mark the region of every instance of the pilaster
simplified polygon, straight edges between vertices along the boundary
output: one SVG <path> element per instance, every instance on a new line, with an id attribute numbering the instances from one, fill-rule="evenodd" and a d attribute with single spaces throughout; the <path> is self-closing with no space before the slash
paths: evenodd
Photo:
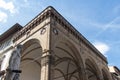
<path id="1" fill-rule="evenodd" d="M 51 55 L 52 51 L 50 50 L 46 50 L 48 51 L 44 51 L 41 58 L 41 80 L 53 80 L 52 77 L 52 73 L 53 75 L 52 69 L 53 67 L 52 66 L 54 63 L 54 59 L 52 53 Z"/>

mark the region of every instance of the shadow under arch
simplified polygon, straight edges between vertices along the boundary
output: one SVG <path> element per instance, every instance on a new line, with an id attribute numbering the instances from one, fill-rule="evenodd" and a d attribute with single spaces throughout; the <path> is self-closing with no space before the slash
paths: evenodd
<path id="1" fill-rule="evenodd" d="M 90 57 L 86 59 L 85 62 L 86 72 L 88 80 L 100 80 L 100 76 L 99 76 L 101 73 L 99 68 L 97 64 L 94 60 L 95 59 L 93 59 Z"/>
<path id="2" fill-rule="evenodd" d="M 80 65 L 83 65 L 83 61 L 82 56 L 78 49 L 77 48 L 74 44 L 74 43 L 71 42 L 71 41 L 64 38 L 59 40 L 56 42 L 56 44 L 54 48 L 58 48 L 67 52 L 68 54 L 69 52 L 69 51 L 64 49 L 64 48 L 58 45 L 62 44 L 70 49 L 72 53 L 74 58 L 75 58 L 78 63 L 80 63 Z"/>
<path id="3" fill-rule="evenodd" d="M 79 68 L 73 59 L 67 57 L 63 57 L 63 58 L 58 59 L 55 64 L 55 66 L 59 65 L 63 62 L 66 62 L 67 66 L 68 67 L 64 70 L 66 70 L 66 74 L 63 72 L 61 72 L 63 71 L 57 68 L 55 68 L 55 71 L 59 71 L 63 76 L 65 80 L 71 80 L 72 77 L 76 77 L 77 80 L 81 79 L 80 78 L 80 74 L 77 78 L 74 74 L 77 72 L 79 72 Z M 72 70 L 69 74 L 69 68 L 72 66 L 76 67 L 76 69 Z M 65 65 L 64 64 L 64 66 L 65 66 Z"/>
<path id="4" fill-rule="evenodd" d="M 72 63 L 75 64 L 76 69 L 73 72 L 72 74 L 75 74 L 75 75 L 71 75 L 71 79 L 69 79 L 69 80 L 71 80 L 73 77 L 74 76 L 74 78 L 76 78 L 75 80 L 81 79 L 80 80 L 83 80 L 86 79 L 84 78 L 84 71 L 83 71 L 84 65 L 83 64 L 82 56 L 80 55 L 79 50 L 77 50 L 76 46 L 73 43 L 68 40 L 65 40 L 65 39 L 64 40 L 59 40 L 59 41 L 57 41 L 56 45 L 54 46 L 54 49 L 55 51 L 54 52 L 55 52 L 55 55 L 57 57 L 57 60 L 55 60 L 55 64 L 58 64 L 59 63 L 59 64 L 68 60 L 67 64 L 69 63 L 69 59 Z M 62 71 L 60 71 L 60 69 L 57 68 L 56 70 L 59 70 L 61 74 L 62 73 L 62 75 L 66 75 L 66 74 L 63 74 L 63 72 Z M 79 78 L 76 77 L 76 74 L 78 74 L 79 75 Z M 79 72 L 75 74 L 75 72 Z M 65 79 L 65 80 L 68 80 L 68 79 Z M 60 55 L 60 54 L 62 54 Z M 61 56 L 61 55 L 63 55 Z M 71 64 L 72 65 L 72 64 Z M 69 74 L 69 73 L 68 73 Z M 70 75 L 69 75 L 70 76 Z"/>
<path id="5" fill-rule="evenodd" d="M 23 44 L 23 48 L 21 52 L 22 52 L 21 55 L 21 62 L 20 67 L 22 71 L 20 78 L 20 80 L 40 80 L 41 70 L 41 62 L 42 48 L 39 40 L 37 39 L 31 39 L 29 40 Z"/>
<path id="6" fill-rule="evenodd" d="M 40 48 L 43 52 L 41 44 L 39 40 L 34 38 L 35 39 L 31 39 L 24 43 L 22 49 L 21 54 L 22 58 L 28 54 L 32 51 Z M 24 53 L 26 49 L 27 49 L 32 45 L 36 44 L 38 46 L 34 48 L 30 50 L 29 51 L 29 52 Z"/>
<path id="7" fill-rule="evenodd" d="M 24 52 L 24 50 L 30 46 L 30 45 L 35 43 L 39 44 L 42 49 L 41 44 L 39 40 L 34 38 L 35 39 L 31 39 L 24 43 L 23 45 L 22 52 Z"/>
<path id="8" fill-rule="evenodd" d="M 108 70 L 104 69 L 102 69 L 103 80 L 110 80 L 109 77 L 110 77 L 109 74 Z"/>

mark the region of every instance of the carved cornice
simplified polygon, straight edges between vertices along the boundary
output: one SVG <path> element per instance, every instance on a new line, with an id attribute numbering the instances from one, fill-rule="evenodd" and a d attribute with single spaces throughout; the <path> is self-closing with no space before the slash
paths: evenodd
<path id="1" fill-rule="evenodd" d="M 46 9 L 39 14 L 27 24 L 25 25 L 23 29 L 22 29 L 14 36 L 13 41 L 14 42 L 15 42 L 21 38 L 23 36 L 29 31 L 33 29 L 42 22 L 49 17 L 50 17 L 51 13 L 51 7 L 47 7 Z"/>
<path id="2" fill-rule="evenodd" d="M 77 39 L 82 42 L 95 53 L 100 57 L 107 63 L 107 61 L 105 57 L 90 43 L 86 38 L 73 27 L 65 18 L 56 11 L 53 7 L 50 6 L 48 7 L 43 11 L 39 14 L 32 20 L 27 24 L 25 25 L 23 29 L 18 32 L 15 36 L 13 40 L 13 42 L 16 42 L 18 40 L 28 32 L 28 31 L 33 29 L 34 28 L 46 19 L 50 17 L 56 21 L 58 23 L 65 29 L 70 33 Z"/>

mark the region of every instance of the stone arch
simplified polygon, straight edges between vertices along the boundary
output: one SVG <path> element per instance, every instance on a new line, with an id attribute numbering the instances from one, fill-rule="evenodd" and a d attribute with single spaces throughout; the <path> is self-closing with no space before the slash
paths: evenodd
<path id="1" fill-rule="evenodd" d="M 36 43 L 40 45 L 41 48 L 41 44 L 39 40 L 34 38 L 35 39 L 31 39 L 25 42 L 23 45 L 22 54 L 26 48 L 32 44 Z"/>
<path id="2" fill-rule="evenodd" d="M 83 66 L 84 68 L 82 58 L 79 52 L 72 42 L 68 41 L 70 40 L 65 40 L 65 39 L 63 40 L 59 40 L 55 46 L 54 48 L 55 62 L 55 67 L 54 71 L 55 75 L 54 76 L 54 80 L 84 80 L 84 75 Z"/>
<path id="3" fill-rule="evenodd" d="M 72 52 L 73 54 L 74 52 L 74 56 L 77 60 L 77 62 L 81 64 L 82 65 L 83 65 L 83 61 L 82 56 L 78 49 L 80 49 L 76 47 L 73 41 L 70 40 L 64 37 L 60 37 L 62 36 L 58 37 L 57 41 L 56 39 L 54 46 L 53 44 L 55 50 L 55 48 L 57 48 L 64 49 L 62 50 L 67 51 L 62 47 L 58 47 L 59 44 L 63 44 L 69 48 Z"/>
<path id="4" fill-rule="evenodd" d="M 23 44 L 23 47 L 21 55 L 21 62 L 20 67 L 22 71 L 22 72 L 20 76 L 20 80 L 40 80 L 41 70 L 41 62 L 42 48 L 39 40 L 35 39 L 31 39 L 29 40 Z"/>
<path id="5" fill-rule="evenodd" d="M 104 67 L 104 69 L 102 69 L 103 80 L 111 80 L 108 78 L 110 78 L 108 70 L 107 71 Z"/>
<path id="6" fill-rule="evenodd" d="M 90 80 L 100 80 L 101 78 L 100 77 L 101 73 L 99 68 L 94 60 L 90 57 L 85 60 L 86 71 L 87 79 Z"/>

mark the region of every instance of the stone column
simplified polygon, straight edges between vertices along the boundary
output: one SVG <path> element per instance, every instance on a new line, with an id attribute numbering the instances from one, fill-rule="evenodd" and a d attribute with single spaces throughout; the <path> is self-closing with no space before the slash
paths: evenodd
<path id="1" fill-rule="evenodd" d="M 46 50 L 48 51 L 43 52 L 41 59 L 41 79 L 39 80 L 53 80 L 53 75 L 52 77 L 53 73 L 53 68 L 52 70 L 53 66 L 52 68 L 54 62 L 54 58 L 52 54 L 51 55 L 51 50 Z"/>

